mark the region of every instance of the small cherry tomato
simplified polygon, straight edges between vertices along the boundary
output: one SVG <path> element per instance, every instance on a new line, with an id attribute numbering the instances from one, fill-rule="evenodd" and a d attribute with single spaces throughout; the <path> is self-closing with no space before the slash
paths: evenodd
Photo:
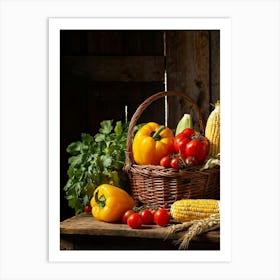
<path id="1" fill-rule="evenodd" d="M 132 209 L 131 210 L 127 210 L 123 215 L 122 218 L 122 222 L 126 224 L 127 222 L 128 217 L 132 214 L 135 213 Z"/>
<path id="2" fill-rule="evenodd" d="M 166 168 L 169 168 L 171 165 L 170 166 L 171 160 L 172 159 L 168 156 L 163 157 L 160 161 L 160 165 Z"/>
<path id="3" fill-rule="evenodd" d="M 175 158 L 172 159 L 170 163 L 170 164 L 173 169 L 178 169 L 176 170 L 180 169 L 179 160 L 179 159 L 175 157 Z"/>
<path id="4" fill-rule="evenodd" d="M 140 212 L 140 213 L 142 220 L 143 224 L 152 224 L 154 222 L 154 218 L 152 212 L 147 209 L 145 209 Z"/>
<path id="5" fill-rule="evenodd" d="M 166 226 L 170 221 L 170 213 L 164 208 L 160 208 L 162 209 L 158 209 L 155 213 L 154 216 L 154 220 L 157 225 L 162 226 Z"/>
<path id="6" fill-rule="evenodd" d="M 90 205 L 86 205 L 84 208 L 84 212 L 89 213 L 90 213 L 92 208 L 91 207 Z"/>
<path id="7" fill-rule="evenodd" d="M 139 228 L 141 227 L 143 222 L 140 214 L 138 213 L 134 213 L 132 214 L 128 217 L 127 222 L 128 226 L 134 229 Z"/>

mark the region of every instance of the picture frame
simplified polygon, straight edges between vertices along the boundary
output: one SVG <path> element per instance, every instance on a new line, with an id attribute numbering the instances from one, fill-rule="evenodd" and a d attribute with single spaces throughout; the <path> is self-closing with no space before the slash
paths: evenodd
<path id="1" fill-rule="evenodd" d="M 223 154 L 221 161 L 222 168 L 221 177 L 221 189 L 220 193 L 221 199 L 221 223 L 223 227 L 220 238 L 221 242 L 220 250 L 216 251 L 203 251 L 199 253 L 195 251 L 164 251 L 156 258 L 161 261 L 175 262 L 180 261 L 223 261 L 227 262 L 230 261 L 231 252 L 230 233 L 231 226 L 230 219 L 231 214 L 230 183 L 231 178 L 230 165 L 231 130 L 230 129 L 230 106 L 231 76 L 230 72 L 231 66 L 231 20 L 227 18 L 195 19 L 177 18 L 159 19 L 155 18 L 135 19 L 127 19 L 123 18 L 109 20 L 100 18 L 90 19 L 67 19 L 49 18 L 49 122 L 50 126 L 49 135 L 50 152 L 49 165 L 49 207 L 50 211 L 49 220 L 49 261 L 85 261 L 89 259 L 89 254 L 92 261 L 109 261 L 120 260 L 128 262 L 145 260 L 150 261 L 154 260 L 158 252 L 149 251 L 148 256 L 146 251 L 110 251 L 109 258 L 107 251 L 99 250 L 97 256 L 94 250 L 90 251 L 61 251 L 59 248 L 59 216 L 59 196 L 57 192 L 60 190 L 59 183 L 59 136 L 59 118 L 60 108 L 59 104 L 60 88 L 60 66 L 60 30 L 125 30 L 123 29 L 136 30 L 220 30 L 220 74 L 221 72 L 220 98 L 224 108 L 221 114 L 222 123 L 221 124 L 221 154 Z M 223 188 L 226 184 L 227 188 Z"/>
<path id="2" fill-rule="evenodd" d="M 74 279 L 161 279 L 265 279 L 270 280 L 279 279 L 279 219 L 279 60 L 279 2 L 274 0 L 244 1 L 227 0 L 223 1 L 94 1 L 19 1 L 1 0 L 0 5 L 0 45 L 1 68 L 0 73 L 0 247 L 0 278 L 5 280 L 14 279 Z M 49 18 L 74 19 L 104 18 L 110 21 L 116 18 L 159 18 L 163 19 L 174 18 L 229 18 L 231 22 L 231 67 L 230 71 L 231 93 L 230 103 L 231 127 L 230 193 L 231 225 L 229 240 L 231 250 L 230 261 L 172 261 L 158 259 L 126 262 L 116 254 L 117 259 L 93 262 L 90 253 L 85 261 L 75 262 L 76 257 L 59 257 L 57 261 L 49 261 L 49 220 L 54 226 L 53 236 L 58 234 L 59 222 L 56 204 L 49 205 L 49 190 L 50 186 L 49 169 L 49 156 L 58 161 L 60 157 L 55 155 L 56 137 L 58 130 L 52 134 L 54 143 L 49 142 L 50 123 L 49 74 Z M 244 146 L 244 136 L 253 136 L 260 127 L 265 127 L 271 136 L 265 157 L 267 162 L 260 162 L 259 139 L 254 139 Z M 59 236 L 52 238 L 52 245 L 58 244 Z M 273 213 L 262 220 L 264 213 Z M 262 117 L 256 121 L 257 115 Z M 49 149 L 53 144 L 54 150 Z"/>

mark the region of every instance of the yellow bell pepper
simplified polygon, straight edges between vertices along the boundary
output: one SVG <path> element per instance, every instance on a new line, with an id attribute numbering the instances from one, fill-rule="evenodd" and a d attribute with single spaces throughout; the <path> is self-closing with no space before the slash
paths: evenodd
<path id="1" fill-rule="evenodd" d="M 92 215 L 97 219 L 103 221 L 110 222 L 114 222 L 120 220 L 125 211 L 133 208 L 136 204 L 134 200 L 127 192 L 120 188 L 107 184 L 102 184 L 96 188 L 94 192 L 90 202 L 92 209 Z"/>
<path id="2" fill-rule="evenodd" d="M 159 165 L 161 159 L 165 156 L 173 152 L 174 148 L 173 144 L 174 136 L 172 130 L 167 127 L 161 126 L 154 122 L 149 122 L 141 128 L 137 132 L 133 140 L 132 150 L 134 159 L 135 162 L 140 165 Z"/>

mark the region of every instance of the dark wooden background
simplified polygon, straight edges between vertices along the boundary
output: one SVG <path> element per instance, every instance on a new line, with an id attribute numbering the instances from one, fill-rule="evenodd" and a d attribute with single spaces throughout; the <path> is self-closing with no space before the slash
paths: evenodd
<path id="1" fill-rule="evenodd" d="M 75 214 L 69 207 L 64 197 L 63 188 L 67 181 L 68 156 L 65 149 L 71 142 L 80 140 L 82 132 L 93 134 L 97 133 L 101 120 L 110 119 L 125 121 L 125 106 L 127 106 L 128 120 L 132 117 L 135 110 L 147 97 L 157 92 L 165 90 L 164 73 L 167 72 L 167 89 L 186 93 L 197 103 L 202 113 L 205 123 L 213 104 L 220 96 L 220 34 L 219 30 L 185 31 L 143 30 L 61 30 L 60 35 L 61 65 L 60 72 L 60 151 L 60 182 L 61 186 L 60 197 L 61 221 Z M 196 121 L 196 115 L 181 98 L 172 97 L 168 99 L 168 126 L 173 129 L 184 113 L 191 113 Z M 165 108 L 164 98 L 151 104 L 144 112 L 139 120 L 139 122 L 153 121 L 164 124 Z"/>

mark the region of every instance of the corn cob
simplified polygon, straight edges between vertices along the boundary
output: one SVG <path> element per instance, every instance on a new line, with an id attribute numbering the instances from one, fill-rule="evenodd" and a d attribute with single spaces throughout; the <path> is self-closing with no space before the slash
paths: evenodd
<path id="1" fill-rule="evenodd" d="M 219 214 L 219 200 L 209 199 L 184 199 L 176 201 L 171 205 L 170 212 L 172 217 L 175 221 L 180 222 L 186 222 L 186 221 L 202 219 L 210 217 L 210 215 L 215 214 Z"/>
<path id="2" fill-rule="evenodd" d="M 192 118 L 190 114 L 184 114 L 183 116 L 178 123 L 176 129 L 175 136 L 185 129 L 186 128 L 193 128 L 193 123 Z"/>
<path id="3" fill-rule="evenodd" d="M 209 140 L 210 149 L 209 150 L 209 157 L 213 157 L 220 153 L 220 103 L 218 100 L 215 105 L 215 109 L 211 112 L 207 120 L 206 126 L 205 133 L 206 138 Z"/>

